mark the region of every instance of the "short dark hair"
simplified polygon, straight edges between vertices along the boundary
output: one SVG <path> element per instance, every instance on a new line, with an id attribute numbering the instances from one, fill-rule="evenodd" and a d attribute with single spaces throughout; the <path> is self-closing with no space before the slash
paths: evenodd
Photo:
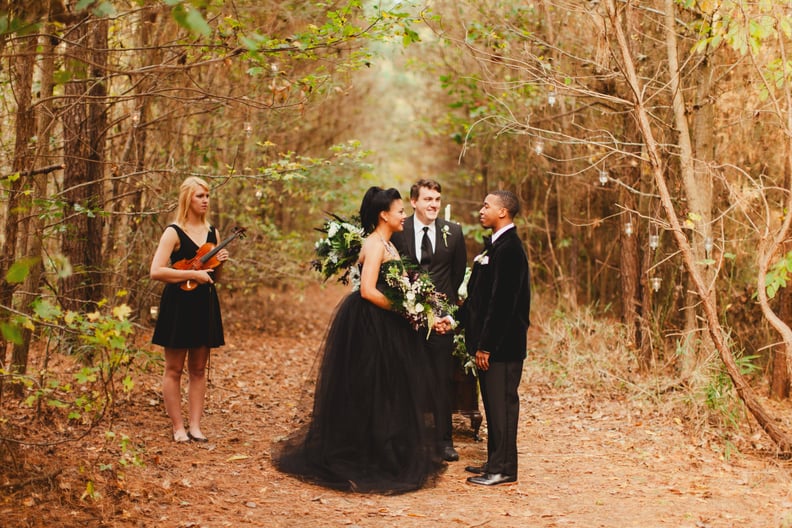
<path id="1" fill-rule="evenodd" d="M 359 214 L 362 226 L 366 234 L 370 234 L 376 229 L 379 219 L 379 214 L 384 211 L 388 211 L 394 201 L 401 198 L 399 191 L 394 188 L 385 189 L 375 186 L 369 188 L 365 194 L 362 201 Z"/>
<path id="2" fill-rule="evenodd" d="M 420 189 L 425 188 L 436 191 L 439 193 L 442 193 L 442 188 L 440 183 L 434 180 L 426 179 L 421 179 L 411 186 L 410 195 L 411 200 L 417 200 L 420 194 Z"/>
<path id="3" fill-rule="evenodd" d="M 497 190 L 490 193 L 498 198 L 502 206 L 508 211 L 510 218 L 514 218 L 520 213 L 520 205 L 519 200 L 513 192 L 506 190 Z"/>

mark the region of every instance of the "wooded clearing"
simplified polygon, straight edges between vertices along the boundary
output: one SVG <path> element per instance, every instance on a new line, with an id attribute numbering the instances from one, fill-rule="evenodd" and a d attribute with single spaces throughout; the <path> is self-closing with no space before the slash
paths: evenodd
<path id="1" fill-rule="evenodd" d="M 157 385 L 162 367 L 161 351 L 147 343 L 162 285 L 147 277 L 153 251 L 175 208 L 179 183 L 192 174 L 211 183 L 212 223 L 226 236 L 241 225 L 248 237 L 234 242 L 219 288 L 235 369 L 220 351 L 212 363 L 235 388 L 215 387 L 218 441 L 231 389 L 241 401 L 283 405 L 291 390 L 253 391 L 270 373 L 271 363 L 244 365 L 245 354 L 277 353 L 281 338 L 295 338 L 307 364 L 288 385 L 304 397 L 312 358 L 335 301 L 310 268 L 318 228 L 329 214 L 354 215 L 366 187 L 380 185 L 403 190 L 421 176 L 439 180 L 452 219 L 462 224 L 471 261 L 484 235 L 475 216 L 487 191 L 504 187 L 519 195 L 523 211 L 517 226 L 529 256 L 537 304 L 523 404 L 536 409 L 521 432 L 527 465 L 536 452 L 528 443 L 551 440 L 538 426 L 552 423 L 580 441 L 580 458 L 592 457 L 596 446 L 661 455 L 689 479 L 685 487 L 644 474 L 617 489 L 629 496 L 662 488 L 706 504 L 672 526 L 788 526 L 787 459 L 792 453 L 789 398 L 792 375 L 792 298 L 790 294 L 792 202 L 792 2 L 787 0 L 515 1 L 403 1 L 48 0 L 0 2 L 0 458 L 0 508 L 20 526 L 45 526 L 46 510 L 73 515 L 75 525 L 113 526 L 112 502 L 129 484 L 176 479 L 150 473 L 176 459 L 174 475 L 191 464 L 157 430 L 166 426 Z M 252 435 L 259 469 L 268 474 L 265 442 L 285 431 L 300 405 L 261 421 L 240 417 L 240 446 Z M 553 494 L 547 460 L 568 460 L 549 443 L 546 456 L 509 494 Z M 762 492 L 763 524 L 727 507 L 726 487 L 747 485 Z M 566 523 L 540 500 L 529 507 L 546 527 Z M 717 484 L 699 493 L 693 474 L 718 467 Z M 609 516 L 571 516 L 571 524 L 615 526 Z M 220 519 L 178 520 L 167 514 L 172 526 L 222 526 Z M 624 444 L 644 430 L 662 431 L 653 443 Z M 468 525 L 511 526 L 504 519 L 466 517 Z M 129 525 L 149 525 L 156 514 L 127 512 Z M 375 507 L 368 518 L 343 518 L 361 526 L 385 522 Z M 382 507 L 391 513 L 415 507 L 396 501 Z M 563 426 L 554 421 L 551 401 L 562 407 Z M 619 491 L 592 501 L 606 508 Z M 315 489 L 288 487 L 302 499 Z M 476 457 L 481 447 L 471 443 L 464 453 Z M 602 479 L 585 489 L 609 487 Z"/>

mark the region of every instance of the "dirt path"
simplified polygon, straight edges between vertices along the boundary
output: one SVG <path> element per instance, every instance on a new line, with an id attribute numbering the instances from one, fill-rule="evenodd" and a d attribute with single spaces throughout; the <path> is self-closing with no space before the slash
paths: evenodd
<path id="1" fill-rule="evenodd" d="M 155 371 L 139 380 L 136 396 L 124 404 L 113 426 L 144 447 L 144 468 L 126 467 L 117 489 L 101 488 L 116 479 L 98 483 L 105 496 L 95 507 L 80 509 L 79 501 L 58 501 L 40 497 L 24 506 L 0 509 L 0 526 L 81 526 L 204 528 L 247 526 L 256 527 L 437 527 L 692 527 L 792 527 L 792 491 L 789 465 L 767 458 L 739 454 L 726 463 L 710 448 L 692 445 L 679 423 L 662 416 L 644 402 L 601 400 L 573 390 L 550 387 L 535 363 L 528 361 L 521 387 L 520 467 L 518 483 L 487 489 L 466 484 L 464 466 L 484 460 L 486 443 L 472 441 L 468 421 L 457 415 L 455 441 L 462 460 L 450 464 L 436 486 L 400 496 L 370 496 L 336 492 L 303 483 L 272 470 L 269 457 L 271 440 L 290 431 L 298 409 L 306 404 L 305 387 L 310 381 L 313 359 L 338 292 L 331 291 L 301 307 L 281 306 L 285 314 L 269 314 L 257 323 L 229 321 L 228 346 L 214 358 L 211 373 L 212 386 L 203 430 L 211 439 L 207 445 L 177 445 L 170 441 L 168 424 L 161 405 L 159 375 Z M 86 442 L 73 453 L 59 453 L 60 457 L 79 459 L 96 447 Z M 300 327 L 297 314 L 306 312 L 309 305 L 315 315 L 315 324 Z M 78 470 L 66 465 L 61 483 L 80 481 Z M 294 321 L 279 329 L 269 328 L 277 321 L 289 321 L 288 312 Z"/>

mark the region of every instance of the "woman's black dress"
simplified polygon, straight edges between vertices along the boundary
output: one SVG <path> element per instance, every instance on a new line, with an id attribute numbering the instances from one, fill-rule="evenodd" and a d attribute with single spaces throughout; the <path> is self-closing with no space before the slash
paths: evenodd
<path id="1" fill-rule="evenodd" d="M 384 310 L 365 300 L 356 291 L 347 296 L 339 305 L 327 333 L 314 398 L 313 414 L 307 426 L 274 446 L 272 461 L 279 470 L 327 487 L 358 492 L 400 493 L 419 489 L 445 466 L 437 453 L 437 439 L 432 417 L 434 410 L 433 388 L 430 381 L 430 365 L 424 353 L 419 334 L 396 312 Z M 384 263 L 381 270 L 377 289 L 384 289 L 384 270 L 390 263 Z"/>
<path id="2" fill-rule="evenodd" d="M 206 346 L 212 348 L 224 345 L 224 336 L 219 301 L 214 284 L 201 284 L 191 291 L 182 290 L 179 284 L 168 283 L 165 287 L 161 297 L 158 317 L 151 343 L 169 348 L 178 349 Z M 172 224 L 167 227 L 175 229 L 179 237 L 179 249 L 171 254 L 171 264 L 181 260 L 193 258 L 200 247 L 176 224 Z M 217 244 L 217 235 L 214 227 L 210 227 L 206 242 Z"/>

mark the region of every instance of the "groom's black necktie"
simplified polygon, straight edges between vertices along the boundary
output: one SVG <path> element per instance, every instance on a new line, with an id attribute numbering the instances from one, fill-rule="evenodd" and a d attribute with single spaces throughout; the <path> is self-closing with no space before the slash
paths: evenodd
<path id="1" fill-rule="evenodd" d="M 423 235 L 421 243 L 421 254 L 420 265 L 425 268 L 429 266 L 433 255 L 432 246 L 428 234 L 429 227 L 425 226 L 423 228 Z"/>

